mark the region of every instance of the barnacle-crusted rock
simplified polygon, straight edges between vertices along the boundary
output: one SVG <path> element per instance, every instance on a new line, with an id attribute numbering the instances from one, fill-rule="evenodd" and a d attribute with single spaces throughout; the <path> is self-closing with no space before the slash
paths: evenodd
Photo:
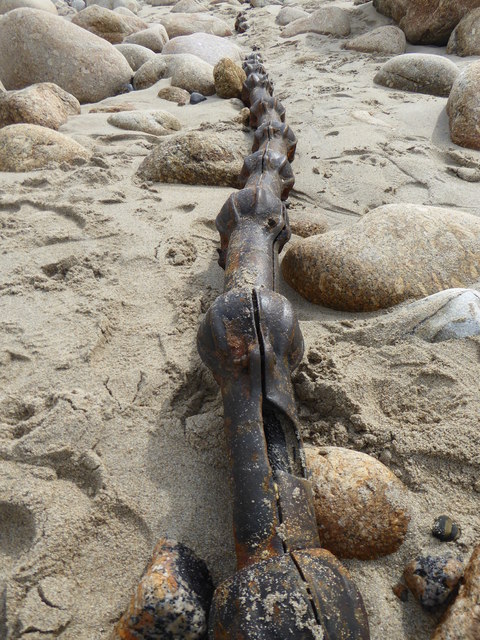
<path id="1" fill-rule="evenodd" d="M 92 5 L 77 14 L 72 18 L 72 23 L 104 39 L 113 44 L 121 43 L 125 37 L 133 33 L 147 28 L 149 26 L 142 20 L 134 16 L 126 16 L 97 5 Z"/>
<path id="2" fill-rule="evenodd" d="M 289 284 L 311 302 L 349 311 L 369 311 L 390 307 L 410 298 L 420 298 L 447 288 L 467 286 L 480 278 L 480 222 L 478 218 L 467 213 L 447 209 L 410 204 L 394 204 L 380 207 L 370 211 L 357 223 L 352 226 L 302 240 L 288 250 L 282 263 L 282 273 Z"/>
<path id="3" fill-rule="evenodd" d="M 194 131 L 183 134 L 177 134 L 160 142 L 144 160 L 137 171 L 139 178 L 160 182 L 191 184 L 218 185 L 240 187 L 240 174 L 244 157 L 249 153 L 249 142 L 245 135 L 234 129 L 219 133 Z"/>
<path id="4" fill-rule="evenodd" d="M 392 553 L 400 547 L 406 535 L 410 517 L 406 506 L 408 494 L 407 489 L 390 470 L 377 460 L 363 453 L 338 447 L 306 447 L 307 463 L 312 474 L 315 510 L 321 545 L 339 557 L 350 558 L 370 559 Z"/>
<path id="5" fill-rule="evenodd" d="M 450 94 L 453 84 L 459 73 L 458 67 L 451 61 L 438 55 L 424 54 L 405 54 L 393 58 L 384 64 L 374 78 L 375 83 L 391 88 L 446 97 Z"/>
<path id="6" fill-rule="evenodd" d="M 213 72 L 215 85 L 215 90 L 218 96 L 226 99 L 240 97 L 242 89 L 243 83 L 246 79 L 246 75 L 243 69 L 237 65 L 231 60 L 227 58 L 224 58 L 215 65 Z"/>
<path id="7" fill-rule="evenodd" d="M 412 593 L 422 606 L 428 609 L 433 609 L 446 603 L 455 592 L 464 570 L 464 566 L 461 559 L 451 554 L 447 554 L 443 556 L 420 556 L 411 561 L 404 569 L 404 579 Z"/>
<path id="8" fill-rule="evenodd" d="M 450 133 L 452 141 L 460 146 L 480 150 L 480 60 L 470 65 L 460 73 L 452 88 L 447 105 L 447 111 L 449 118 Z"/>
<path id="9" fill-rule="evenodd" d="M 0 93 L 0 127 L 18 123 L 27 123 L 57 129 L 66 122 L 68 115 L 80 114 L 80 104 L 76 98 L 53 83 L 40 83 L 28 87 L 23 90 Z"/>
<path id="10" fill-rule="evenodd" d="M 402 30 L 397 27 L 390 25 L 379 27 L 365 34 L 358 36 L 347 41 L 344 46 L 345 49 L 358 51 L 367 53 L 392 54 L 396 55 L 404 53 L 406 48 L 406 39 Z"/>

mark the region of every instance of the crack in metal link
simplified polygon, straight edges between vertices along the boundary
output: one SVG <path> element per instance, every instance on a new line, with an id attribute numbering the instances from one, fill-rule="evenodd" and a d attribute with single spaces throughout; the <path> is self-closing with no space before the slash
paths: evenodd
<path id="1" fill-rule="evenodd" d="M 252 153 L 245 159 L 241 177 L 244 188 L 230 196 L 217 216 L 216 225 L 220 235 L 219 263 L 225 270 L 225 292 L 215 300 L 201 323 L 197 341 L 200 356 L 213 373 L 221 389 L 224 407 L 224 425 L 232 477 L 233 523 L 238 571 L 216 589 L 210 614 L 209 639 L 217 640 L 369 640 L 368 622 L 361 596 L 345 570 L 333 555 L 320 547 L 314 512 L 312 486 L 307 475 L 290 374 L 303 356 L 303 337 L 291 303 L 276 291 L 279 252 L 291 236 L 284 202 L 295 181 L 291 167 L 297 142 L 294 134 L 285 122 L 285 108 L 273 95 L 273 86 L 266 73 L 261 56 L 254 52 L 243 62 L 247 77 L 241 94 L 245 104 L 250 105 L 250 125 L 256 130 Z"/>

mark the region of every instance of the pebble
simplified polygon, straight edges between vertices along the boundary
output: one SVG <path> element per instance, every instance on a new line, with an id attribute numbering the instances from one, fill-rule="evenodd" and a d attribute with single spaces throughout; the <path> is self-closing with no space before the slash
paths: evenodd
<path id="1" fill-rule="evenodd" d="M 181 105 L 187 105 L 190 101 L 190 96 L 189 92 L 183 89 L 176 87 L 168 86 L 160 89 L 158 93 L 158 97 L 164 100 L 174 102 Z"/>
<path id="2" fill-rule="evenodd" d="M 290 23 L 301 18 L 308 18 L 309 14 L 305 11 L 295 6 L 283 6 L 277 15 L 276 19 L 276 23 L 281 26 L 285 26 Z"/>
<path id="3" fill-rule="evenodd" d="M 447 47 L 447 53 L 462 56 L 467 56 L 480 55 L 480 40 L 479 36 L 480 30 L 480 7 L 473 10 L 466 15 L 455 28 L 450 37 Z"/>
<path id="4" fill-rule="evenodd" d="M 154 58 L 155 54 L 152 50 L 140 45 L 134 44 L 127 44 L 123 43 L 114 45 L 117 50 L 124 56 L 133 71 L 137 71 L 144 63 Z"/>
<path id="5" fill-rule="evenodd" d="M 180 36 L 185 36 L 201 32 L 220 37 L 231 36 L 232 32 L 229 26 L 225 21 L 218 18 L 207 13 L 170 13 L 159 17 L 158 20 L 165 28 L 170 39 Z"/>
<path id="6" fill-rule="evenodd" d="M 366 454 L 339 447 L 308 447 L 306 450 L 307 465 L 312 475 L 315 510 L 321 546 L 329 550 L 340 558 L 372 559 L 395 552 L 401 545 L 406 535 L 410 518 L 407 507 L 408 501 L 408 490 L 391 471 L 376 459 Z"/>
<path id="7" fill-rule="evenodd" d="M 169 38 L 164 26 L 160 24 L 158 24 L 132 34 L 125 37 L 123 42 L 139 45 L 151 50 L 153 52 L 158 53 L 162 52 L 164 46 Z"/>
<path id="8" fill-rule="evenodd" d="M 41 83 L 32 85 L 22 90 L 0 93 L 0 127 L 18 123 L 27 123 L 57 129 L 66 122 L 69 116 L 80 113 L 80 104 L 76 98 L 53 83 Z"/>
<path id="9" fill-rule="evenodd" d="M 213 594 L 213 584 L 206 565 L 190 549 L 172 540 L 161 539 L 154 549 L 153 556 L 132 598 L 128 608 L 114 629 L 111 640 L 177 640 L 181 638 L 187 640 L 202 640 L 206 638 L 208 614 Z"/>
<path id="10" fill-rule="evenodd" d="M 406 40 L 405 35 L 402 30 L 397 27 L 392 25 L 379 27 L 365 34 L 356 37 L 347 41 L 344 46 L 345 49 L 368 53 L 378 53 L 384 55 L 390 54 L 395 55 L 404 54 L 406 47 Z"/>
<path id="11" fill-rule="evenodd" d="M 446 45 L 451 33 L 460 20 L 476 5 L 477 0 L 408 0 L 408 2 L 396 0 L 373 0 L 373 6 L 381 13 L 394 19 L 405 33 L 407 40 L 413 44 L 423 44 Z"/>
<path id="12" fill-rule="evenodd" d="M 159 110 L 153 110 L 151 111 L 125 111 L 113 114 L 107 118 L 107 122 L 111 125 L 121 129 L 139 131 L 158 136 L 162 136 L 171 134 L 181 129 L 181 122 L 174 116 L 165 111 Z"/>
<path id="13" fill-rule="evenodd" d="M 113 11 L 97 5 L 92 5 L 73 16 L 72 23 L 106 40 L 112 44 L 118 44 L 122 42 L 125 37 L 136 31 L 139 31 L 148 27 L 144 21 L 135 16 L 130 17 L 118 14 Z"/>
<path id="14" fill-rule="evenodd" d="M 464 69 L 457 78 L 452 88 L 447 105 L 447 111 L 449 119 L 450 135 L 453 142 L 460 146 L 480 150 L 480 61 L 476 61 Z"/>
<path id="15" fill-rule="evenodd" d="M 356 224 L 299 241 L 287 251 L 282 264 L 282 272 L 286 282 L 311 302 L 346 311 L 370 311 L 390 307 L 410 298 L 420 298 L 451 287 L 464 287 L 480 278 L 480 222 L 477 217 L 460 211 L 412 204 L 392 204 L 373 209 L 362 217 Z"/>
<path id="16" fill-rule="evenodd" d="M 281 36 L 286 38 L 295 36 L 304 33 L 315 33 L 340 37 L 348 36 L 350 32 L 350 21 L 349 14 L 345 11 L 337 7 L 324 7 L 314 12 L 307 17 L 298 19 L 288 24 L 282 31 Z"/>
<path id="17" fill-rule="evenodd" d="M 459 74 L 459 69 L 452 61 L 438 55 L 428 54 L 404 54 L 390 60 L 384 64 L 374 78 L 375 83 L 390 88 L 427 94 L 448 98 L 454 82 Z"/>
<path id="18" fill-rule="evenodd" d="M 432 527 L 432 535 L 440 540 L 444 542 L 455 541 L 461 536 L 461 527 L 448 516 L 442 515 L 436 519 Z"/>
<path id="19" fill-rule="evenodd" d="M 225 186 L 240 188 L 240 174 L 244 158 L 250 151 L 251 145 L 246 135 L 236 129 L 232 129 L 224 132 L 200 131 L 193 131 L 178 134 L 161 140 L 143 161 L 137 172 L 140 179 L 158 182 Z"/>
<path id="20" fill-rule="evenodd" d="M 240 98 L 243 84 L 246 79 L 246 75 L 243 69 L 228 58 L 224 58 L 215 65 L 213 71 L 215 90 L 218 96 L 225 99 L 234 98 Z"/>
<path id="21" fill-rule="evenodd" d="M 190 104 L 197 104 L 207 99 L 204 95 L 198 92 L 193 92 L 190 96 Z"/>
<path id="22" fill-rule="evenodd" d="M 163 49 L 163 54 L 177 54 L 186 53 L 195 55 L 213 66 L 223 58 L 230 58 L 236 63 L 241 65 L 243 58 L 242 50 L 235 44 L 224 38 L 209 34 L 203 33 L 196 33 L 191 35 L 176 37 L 168 42 Z"/>
<path id="23" fill-rule="evenodd" d="M 405 568 L 403 574 L 406 584 L 416 599 L 427 609 L 434 609 L 446 603 L 455 593 L 464 571 L 464 566 L 461 559 L 450 554 L 442 556 L 420 556 L 411 561 Z"/>
<path id="24" fill-rule="evenodd" d="M 480 544 L 474 550 L 465 571 L 463 579 L 463 583 L 460 587 L 458 595 L 447 611 L 444 617 L 434 633 L 431 640 L 479 640 L 480 636 Z"/>
<path id="25" fill-rule="evenodd" d="M 81 102 L 96 102 L 118 93 L 125 84 L 131 81 L 132 71 L 122 54 L 106 41 L 60 17 L 47 12 L 25 8 L 6 14 L 0 21 L 0 77 L 7 89 L 18 89 L 38 82 L 53 82 L 75 97 Z"/>
<path id="26" fill-rule="evenodd" d="M 454 339 L 463 339 L 471 336 L 480 335 L 480 293 L 474 290 L 458 288 L 459 289 L 448 289 L 421 300 L 416 303 L 415 311 L 417 311 L 416 324 L 410 331 L 424 340 L 433 343 Z M 423 314 L 419 313 L 420 307 L 425 310 Z"/>
<path id="27" fill-rule="evenodd" d="M 49 12 L 57 15 L 57 10 L 55 6 L 51 0 L 3 0 L 0 4 L 0 14 L 4 14 L 15 9 L 20 8 L 25 8 L 25 7 Z"/>
<path id="28" fill-rule="evenodd" d="M 90 156 L 89 151 L 72 139 L 54 130 L 41 126 L 29 124 L 14 124 L 0 129 L 0 171 L 15 172 L 29 171 L 42 168 L 53 162 L 58 163 L 65 162 L 69 164 L 74 164 L 80 161 L 86 161 Z"/>

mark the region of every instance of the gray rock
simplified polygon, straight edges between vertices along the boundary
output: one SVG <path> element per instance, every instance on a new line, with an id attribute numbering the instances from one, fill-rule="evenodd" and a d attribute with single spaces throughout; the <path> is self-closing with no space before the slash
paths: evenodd
<path id="1" fill-rule="evenodd" d="M 169 40 L 165 27 L 161 23 L 150 27 L 144 30 L 139 31 L 128 36 L 124 39 L 124 43 L 128 43 L 140 45 L 156 53 L 162 52 L 164 45 Z"/>
<path id="2" fill-rule="evenodd" d="M 74 9 L 78 12 L 84 9 L 86 5 L 85 4 L 84 0 L 73 0 L 71 7 Z"/>
<path id="3" fill-rule="evenodd" d="M 133 85 L 136 90 L 146 89 L 154 84 L 159 80 L 170 76 L 167 76 L 168 70 L 167 57 L 160 54 L 157 54 L 151 59 L 144 63 L 136 72 L 133 79 Z"/>
<path id="4" fill-rule="evenodd" d="M 113 46 L 124 56 L 133 71 L 137 71 L 144 63 L 156 57 L 155 54 L 151 49 L 135 44 L 122 43 Z"/>
<path id="5" fill-rule="evenodd" d="M 187 91 L 190 93 L 197 92 L 207 96 L 215 94 L 215 87 L 213 70 L 213 66 L 195 56 L 187 54 L 182 55 L 172 56 L 168 64 L 168 73 L 171 73 L 171 83 L 172 87 L 178 87 Z"/>
<path id="6" fill-rule="evenodd" d="M 292 37 L 304 33 L 316 33 L 324 35 L 331 35 L 339 37 L 343 37 L 349 35 L 350 31 L 350 21 L 349 14 L 345 11 L 337 7 L 326 7 L 317 10 L 307 17 L 298 19 L 288 24 L 281 33 L 282 37 Z"/>
<path id="7" fill-rule="evenodd" d="M 410 312 L 420 315 L 422 311 L 424 317 L 418 320 L 417 324 L 410 332 L 429 342 L 439 342 L 452 339 L 460 339 L 480 334 L 480 293 L 470 289 L 455 288 L 442 291 L 410 305 Z"/>
<path id="8" fill-rule="evenodd" d="M 147 23 L 135 16 L 127 16 L 121 15 L 109 9 L 96 5 L 92 5 L 77 14 L 72 18 L 72 23 L 104 39 L 113 44 L 121 43 L 125 37 L 137 31 L 143 30 L 148 27 Z"/>
<path id="9" fill-rule="evenodd" d="M 470 65 L 462 71 L 456 80 L 452 88 L 447 105 L 447 111 L 449 118 L 450 134 L 453 142 L 461 146 L 473 149 L 480 150 L 480 60 Z"/>
<path id="10" fill-rule="evenodd" d="M 131 10 L 126 7 L 122 6 L 120 6 L 112 10 L 115 13 L 117 13 L 121 15 L 130 16 L 135 16 L 135 15 Z"/>
<path id="11" fill-rule="evenodd" d="M 213 66 L 223 58 L 229 58 L 241 66 L 243 59 L 243 54 L 241 49 L 234 43 L 224 38 L 209 34 L 203 33 L 196 33 L 191 35 L 175 37 L 166 44 L 163 50 L 163 54 L 193 54 Z"/>
<path id="12" fill-rule="evenodd" d="M 140 8 L 140 6 L 137 0 L 86 0 L 87 6 L 97 5 L 103 7 L 107 9 L 113 10 L 121 7 L 129 9 L 133 14 L 137 14 Z"/>
<path id="13" fill-rule="evenodd" d="M 309 14 L 305 11 L 297 7 L 293 6 L 284 6 L 277 15 L 276 19 L 276 23 L 281 26 L 285 26 L 290 23 L 296 20 L 303 18 L 308 18 Z"/>
<path id="14" fill-rule="evenodd" d="M 404 32 L 396 26 L 381 26 L 367 33 L 347 41 L 344 46 L 345 49 L 369 53 L 390 54 L 396 55 L 404 53 L 406 48 L 406 38 Z"/>
<path id="15" fill-rule="evenodd" d="M 31 84 L 42 82 L 53 82 L 75 97 L 81 102 L 95 102 L 121 92 L 124 85 L 130 81 L 133 72 L 122 54 L 106 41 L 60 17 L 47 12 L 27 8 L 18 9 L 8 13 L 0 21 L 0 77 L 7 89 L 19 89 Z"/>
<path id="16" fill-rule="evenodd" d="M 460 22 L 452 33 L 447 46 L 447 53 L 452 54 L 456 54 L 460 56 L 467 56 L 480 55 L 480 8 L 477 8 L 466 15 Z"/>
<path id="17" fill-rule="evenodd" d="M 162 136 L 171 134 L 181 129 L 181 124 L 177 118 L 167 112 L 159 110 L 154 110 L 150 111 L 127 111 L 115 113 L 108 117 L 107 122 L 111 125 L 121 129 L 140 131 L 154 135 Z"/>
<path id="18" fill-rule="evenodd" d="M 165 28 L 170 39 L 193 34 L 200 32 L 221 37 L 232 35 L 232 31 L 226 22 L 214 16 L 204 13 L 169 13 L 158 18 L 158 20 Z"/>
<path id="19" fill-rule="evenodd" d="M 204 12 L 208 10 L 207 6 L 199 0 L 180 0 L 171 8 L 171 13 L 193 13 Z"/>
<path id="20" fill-rule="evenodd" d="M 459 73 L 459 69 L 452 61 L 438 55 L 424 54 L 405 54 L 396 57 L 385 63 L 373 79 L 375 83 L 391 88 L 445 97 L 449 95 L 453 84 Z"/>
<path id="21" fill-rule="evenodd" d="M 31 8 L 46 11 L 57 15 L 57 10 L 55 6 L 51 0 L 3 0 L 0 4 L 0 14 L 4 14 L 12 10 L 19 8 Z"/>

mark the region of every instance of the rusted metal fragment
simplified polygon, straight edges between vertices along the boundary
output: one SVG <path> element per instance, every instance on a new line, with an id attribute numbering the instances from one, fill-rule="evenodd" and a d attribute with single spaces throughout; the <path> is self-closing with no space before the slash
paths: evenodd
<path id="1" fill-rule="evenodd" d="M 250 111 L 250 127 L 255 128 L 268 121 L 279 121 L 284 122 L 286 112 L 285 108 L 277 98 L 269 97 L 270 98 L 258 99 L 251 104 Z"/>
<path id="2" fill-rule="evenodd" d="M 262 149 L 253 153 L 245 158 L 240 178 L 241 183 L 247 187 L 260 186 L 264 188 L 268 188 L 278 197 L 282 200 L 286 200 L 290 191 L 293 187 L 295 180 L 291 166 L 283 149 L 279 152 L 274 149 L 274 143 L 270 140 L 266 146 Z"/>
<path id="3" fill-rule="evenodd" d="M 282 526 L 282 536 L 284 543 L 289 551 L 300 549 L 320 547 L 320 543 L 316 523 L 313 501 L 313 492 L 310 482 L 304 478 L 300 478 L 278 470 L 275 474 L 275 480 L 281 514 Z"/>
<path id="4" fill-rule="evenodd" d="M 255 152 L 267 146 L 271 149 L 279 153 L 283 153 L 287 158 L 289 162 L 293 162 L 296 148 L 297 140 L 291 128 L 286 124 L 279 121 L 270 121 L 261 125 L 256 129 L 252 151 Z"/>

